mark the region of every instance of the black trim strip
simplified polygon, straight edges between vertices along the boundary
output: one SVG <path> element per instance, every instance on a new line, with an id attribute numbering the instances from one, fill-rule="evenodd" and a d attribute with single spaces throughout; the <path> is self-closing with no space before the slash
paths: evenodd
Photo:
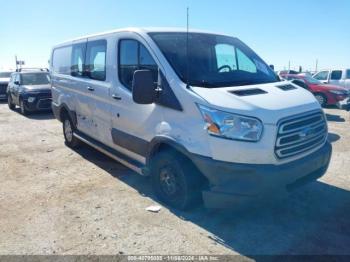
<path id="1" fill-rule="evenodd" d="M 100 148 L 112 155 L 113 155 L 122 160 L 131 164 L 132 165 L 141 169 L 144 168 L 144 164 L 141 163 L 136 160 L 133 159 L 114 149 L 109 147 L 85 134 L 77 130 L 76 129 L 75 133 L 79 136 Z"/>
<path id="2" fill-rule="evenodd" d="M 112 137 L 113 141 L 115 144 L 135 153 L 142 156 L 146 157 L 148 152 L 150 143 L 147 141 L 135 136 L 129 134 L 117 129 L 113 128 L 111 132 Z"/>

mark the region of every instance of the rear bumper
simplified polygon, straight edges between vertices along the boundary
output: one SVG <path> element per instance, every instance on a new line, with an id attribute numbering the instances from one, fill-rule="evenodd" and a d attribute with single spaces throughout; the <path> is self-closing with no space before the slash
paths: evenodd
<path id="1" fill-rule="evenodd" d="M 7 100 L 7 93 L 0 93 L 0 100 Z"/>
<path id="2" fill-rule="evenodd" d="M 323 175 L 326 171 L 330 161 L 332 150 L 331 144 L 327 142 L 324 146 L 315 152 L 304 158 L 282 165 L 267 165 L 249 164 L 231 163 L 219 161 L 206 157 L 196 155 L 191 159 L 199 169 L 209 180 L 210 186 L 208 190 L 203 191 L 203 199 L 206 206 L 210 208 L 223 208 L 260 199 L 265 199 L 272 195 L 277 196 L 287 195 L 288 192 L 302 185 L 315 180 Z"/>

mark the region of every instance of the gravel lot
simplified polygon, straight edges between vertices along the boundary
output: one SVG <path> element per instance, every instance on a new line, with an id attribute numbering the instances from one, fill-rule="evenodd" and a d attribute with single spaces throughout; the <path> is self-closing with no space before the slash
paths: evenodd
<path id="1" fill-rule="evenodd" d="M 144 208 L 157 203 L 153 195 L 147 178 L 141 177 L 95 150 L 85 146 L 75 152 L 64 145 L 61 124 L 50 114 L 37 114 L 25 117 L 16 112 L 11 112 L 5 103 L 0 103 L 0 255 L 9 254 L 239 254 L 252 258 L 258 254 L 350 254 L 350 128 L 349 113 L 335 109 L 326 109 L 330 132 L 329 138 L 333 145 L 333 157 L 327 174 L 318 181 L 303 187 L 281 203 L 257 209 L 244 211 L 224 210 L 206 210 L 202 206 L 191 212 L 179 212 L 163 207 L 159 213 L 150 213 Z"/>

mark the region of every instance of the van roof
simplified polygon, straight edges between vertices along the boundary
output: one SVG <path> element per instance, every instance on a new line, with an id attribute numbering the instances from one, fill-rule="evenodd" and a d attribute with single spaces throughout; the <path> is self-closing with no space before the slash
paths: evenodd
<path id="1" fill-rule="evenodd" d="M 143 34 L 161 32 L 187 32 L 187 28 L 183 28 L 161 27 L 150 27 L 146 28 L 128 27 L 129 28 L 124 28 L 107 31 L 95 34 L 91 34 L 89 35 L 83 36 L 66 41 L 54 46 L 54 48 L 57 47 L 65 45 L 70 44 L 73 42 L 88 38 L 107 35 L 122 32 L 133 32 L 141 34 Z M 221 35 L 225 35 L 227 34 L 220 33 L 201 30 L 195 29 L 189 29 L 190 34 L 191 33 L 201 33 L 212 34 Z"/>

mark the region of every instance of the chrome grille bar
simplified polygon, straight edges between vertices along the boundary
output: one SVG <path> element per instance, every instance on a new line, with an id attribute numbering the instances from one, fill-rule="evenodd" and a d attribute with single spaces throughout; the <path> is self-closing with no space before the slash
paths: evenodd
<path id="1" fill-rule="evenodd" d="M 275 155 L 280 159 L 291 157 L 301 153 L 304 153 L 311 150 L 316 147 L 320 146 L 326 141 L 327 137 L 327 126 L 325 118 L 322 112 L 319 111 L 309 112 L 309 113 L 284 119 L 281 120 L 279 124 L 275 147 Z"/>

